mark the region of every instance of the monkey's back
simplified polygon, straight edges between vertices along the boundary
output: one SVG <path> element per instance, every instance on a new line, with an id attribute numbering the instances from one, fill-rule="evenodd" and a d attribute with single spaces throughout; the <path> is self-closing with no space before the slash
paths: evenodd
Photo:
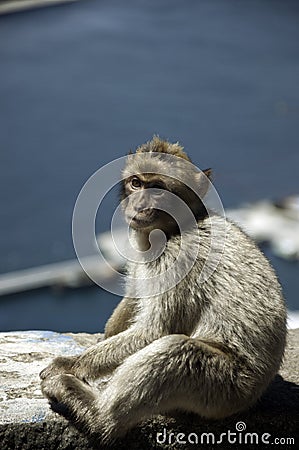
<path id="1" fill-rule="evenodd" d="M 234 223 L 227 221 L 227 229 L 223 254 L 216 269 L 212 274 L 200 287 L 204 307 L 198 324 L 192 335 L 222 342 L 246 359 L 255 371 L 260 374 L 262 384 L 266 386 L 278 371 L 283 355 L 286 336 L 286 310 L 281 287 L 274 271 L 269 262 L 253 241 Z M 207 239 L 209 227 L 204 221 L 199 227 L 200 235 Z"/>

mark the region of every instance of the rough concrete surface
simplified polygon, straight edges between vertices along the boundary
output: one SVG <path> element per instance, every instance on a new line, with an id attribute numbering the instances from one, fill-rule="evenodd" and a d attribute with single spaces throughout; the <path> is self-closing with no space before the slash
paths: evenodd
<path id="1" fill-rule="evenodd" d="M 275 444 L 275 448 L 299 448 L 299 329 L 289 331 L 288 344 L 284 363 L 279 374 L 257 405 L 250 410 L 221 421 L 208 421 L 191 414 L 173 414 L 169 416 L 158 416 L 145 422 L 133 430 L 121 441 L 109 447 L 115 449 L 144 450 L 153 449 L 242 448 L 258 448 Z M 23 450 L 27 449 L 42 450 L 65 450 L 82 449 L 86 450 L 100 448 L 92 445 L 65 420 L 50 410 L 47 401 L 43 398 L 40 390 L 38 373 L 57 355 L 68 355 L 80 353 L 84 348 L 101 339 L 103 335 L 73 334 L 62 334 L 46 331 L 0 332 L 0 450 Z"/>

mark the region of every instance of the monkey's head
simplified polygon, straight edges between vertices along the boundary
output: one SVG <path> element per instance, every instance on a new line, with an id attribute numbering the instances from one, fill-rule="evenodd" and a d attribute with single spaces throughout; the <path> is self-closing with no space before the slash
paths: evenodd
<path id="1" fill-rule="evenodd" d="M 201 173 L 194 165 L 178 143 L 170 143 L 155 136 L 152 140 L 142 145 L 137 149 L 135 154 L 129 154 L 123 173 L 123 179 L 121 193 L 122 203 L 126 220 L 132 228 L 150 231 L 157 228 L 162 229 L 167 235 L 178 231 L 179 227 L 177 222 L 180 221 L 180 225 L 186 221 L 186 206 L 196 220 L 206 215 L 206 211 L 201 200 L 207 192 L 209 186 L 210 168 Z"/>

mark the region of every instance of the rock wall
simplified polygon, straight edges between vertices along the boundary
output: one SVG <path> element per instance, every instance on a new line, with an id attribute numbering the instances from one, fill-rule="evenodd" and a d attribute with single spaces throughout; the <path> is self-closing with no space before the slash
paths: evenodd
<path id="1" fill-rule="evenodd" d="M 67 421 L 50 410 L 46 399 L 42 396 L 39 385 L 39 372 L 57 355 L 71 355 L 81 353 L 83 349 L 101 339 L 103 335 L 73 334 L 61 334 L 48 331 L 14 332 L 0 333 L 0 450 L 26 450 L 95 449 Z M 289 331 L 288 344 L 283 367 L 263 397 L 253 409 L 221 421 L 210 421 L 204 420 L 193 414 L 174 414 L 170 416 L 158 416 L 145 422 L 130 432 L 126 438 L 110 447 L 118 450 L 125 449 L 133 450 L 160 449 L 193 449 L 201 447 L 206 448 L 239 448 L 240 444 L 251 443 L 250 449 L 274 443 L 277 448 L 299 448 L 299 329 Z"/>

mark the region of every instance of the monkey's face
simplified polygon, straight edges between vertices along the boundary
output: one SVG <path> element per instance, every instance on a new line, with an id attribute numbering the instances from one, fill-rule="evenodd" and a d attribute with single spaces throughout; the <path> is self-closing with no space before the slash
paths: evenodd
<path id="1" fill-rule="evenodd" d="M 131 228 L 149 231 L 159 229 L 169 236 L 188 226 L 205 214 L 201 199 L 207 190 L 209 171 L 201 172 L 182 157 L 178 157 L 167 153 L 149 152 L 138 152 L 128 155 L 127 163 L 123 171 L 122 193 L 121 197 L 125 218 Z"/>
<path id="2" fill-rule="evenodd" d="M 166 206 L 166 195 L 168 191 L 166 181 L 166 177 L 156 176 L 153 174 L 139 174 L 130 177 L 124 180 L 123 189 L 123 205 L 126 222 L 134 229 L 146 229 L 151 230 L 157 228 L 163 229 L 168 226 L 172 218 L 165 212 Z"/>

